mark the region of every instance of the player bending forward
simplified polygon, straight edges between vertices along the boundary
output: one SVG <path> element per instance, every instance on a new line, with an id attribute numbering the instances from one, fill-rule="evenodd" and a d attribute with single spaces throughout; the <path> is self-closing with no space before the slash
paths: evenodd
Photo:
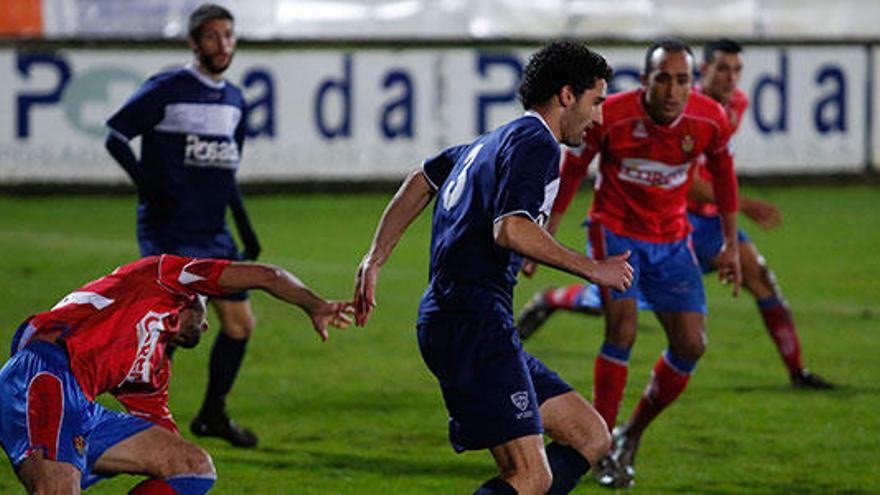
<path id="1" fill-rule="evenodd" d="M 131 494 L 204 494 L 213 486 L 217 476 L 209 454 L 180 436 L 167 404 L 171 370 L 167 346 L 194 347 L 207 327 L 203 296 L 216 296 L 251 289 L 263 290 L 306 311 L 322 340 L 327 340 L 327 325 L 343 328 L 349 324 L 350 303 L 325 301 L 284 269 L 270 265 L 161 255 L 149 257 L 127 264 L 67 295 L 50 310 L 29 317 L 14 334 L 11 358 L 0 371 L 0 442 L 28 493 L 74 494 L 105 477 L 120 473 L 144 474 L 150 477 L 132 489 Z M 128 414 L 106 409 L 94 400 L 107 391 L 126 407 Z"/>

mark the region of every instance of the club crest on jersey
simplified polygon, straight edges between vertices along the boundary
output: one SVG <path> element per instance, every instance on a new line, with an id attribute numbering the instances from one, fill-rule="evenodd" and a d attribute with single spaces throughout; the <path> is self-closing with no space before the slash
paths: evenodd
<path id="1" fill-rule="evenodd" d="M 684 153 L 691 153 L 694 148 L 694 138 L 690 135 L 685 135 L 682 139 L 681 144 L 681 148 Z"/>
<path id="2" fill-rule="evenodd" d="M 525 411 L 528 407 L 529 403 L 529 399 L 527 391 L 519 391 L 514 393 L 510 396 L 511 400 L 515 407 L 521 411 Z"/>
<path id="3" fill-rule="evenodd" d="M 153 311 L 149 311 L 137 324 L 138 342 L 138 348 L 136 353 L 134 362 L 126 378 L 126 382 L 145 383 L 149 383 L 151 379 L 152 367 L 152 358 L 162 331 L 165 330 L 164 323 L 164 319 L 170 315 L 170 313 L 157 313 Z"/>
<path id="4" fill-rule="evenodd" d="M 81 456 L 85 455 L 86 449 L 86 441 L 82 435 L 75 435 L 72 440 L 74 447 L 79 455 Z"/>
<path id="5" fill-rule="evenodd" d="M 186 166 L 207 167 L 214 167 L 231 169 L 235 169 L 238 163 L 240 158 L 237 145 L 234 141 L 230 141 L 223 139 L 218 139 L 202 138 L 198 135 L 189 133 L 186 137 L 186 144 L 184 152 L 184 162 Z"/>

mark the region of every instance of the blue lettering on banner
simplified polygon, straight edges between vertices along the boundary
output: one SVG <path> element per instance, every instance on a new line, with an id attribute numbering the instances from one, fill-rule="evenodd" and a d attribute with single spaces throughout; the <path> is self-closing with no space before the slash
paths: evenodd
<path id="1" fill-rule="evenodd" d="M 342 78 L 336 80 L 329 78 L 323 81 L 320 85 L 315 98 L 314 118 L 320 132 L 326 139 L 332 139 L 351 136 L 351 122 L 352 104 L 351 100 L 352 84 L 352 55 L 347 53 L 344 57 Z M 341 113 L 335 125 L 328 124 L 324 114 L 324 105 L 328 96 L 332 96 L 333 92 L 337 93 L 338 97 L 341 101 Z"/>
<path id="2" fill-rule="evenodd" d="M 495 93 L 481 94 L 477 95 L 477 112 L 476 133 L 481 134 L 487 132 L 489 126 L 488 117 L 488 108 L 493 105 L 504 105 L 516 101 L 519 82 L 522 78 L 523 66 L 521 60 L 512 54 L 486 53 L 480 52 L 477 56 L 477 66 L 478 74 L 485 77 L 490 70 L 497 67 L 505 68 L 511 71 L 511 85 L 507 90 Z"/>
<path id="3" fill-rule="evenodd" d="M 641 78 L 641 71 L 638 67 L 632 66 L 623 66 L 614 67 L 614 72 L 612 80 L 608 86 L 608 94 L 613 94 L 618 92 L 625 91 L 640 87 L 642 85 Z"/>
<path id="4" fill-rule="evenodd" d="M 56 104 L 61 100 L 61 96 L 71 77 L 71 70 L 69 65 L 63 58 L 53 53 L 27 53 L 19 51 L 17 55 L 17 71 L 26 79 L 30 79 L 31 69 L 35 66 L 43 66 L 57 71 L 58 80 L 54 88 L 45 93 L 20 93 L 17 98 L 17 129 L 16 134 L 18 139 L 26 139 L 30 136 L 29 115 L 31 107 L 35 105 L 41 105 Z"/>
<path id="5" fill-rule="evenodd" d="M 816 129 L 823 134 L 834 132 L 843 132 L 847 131 L 846 96 L 846 79 L 841 67 L 834 65 L 819 68 L 814 81 L 820 86 L 824 86 L 827 82 L 831 84 L 831 90 L 817 102 L 814 108 L 814 119 Z"/>
<path id="6" fill-rule="evenodd" d="M 245 123 L 245 134 L 247 138 L 254 138 L 263 135 L 271 138 L 276 135 L 275 126 L 275 90 L 272 78 L 268 71 L 261 69 L 252 69 L 245 73 L 242 84 L 247 89 L 262 86 L 262 93 L 252 101 L 245 101 L 244 119 Z M 262 117 L 259 121 L 256 117 Z"/>
<path id="7" fill-rule="evenodd" d="M 786 50 L 780 50 L 779 59 L 779 76 L 769 74 L 758 78 L 752 98 L 755 103 L 753 115 L 757 127 L 762 133 L 769 134 L 775 132 L 785 132 L 787 128 L 787 100 L 788 58 Z M 778 111 L 776 118 L 772 120 L 764 115 L 764 110 L 769 107 L 764 100 L 764 96 L 768 91 L 778 93 Z"/>
<path id="8" fill-rule="evenodd" d="M 398 85 L 402 90 L 402 94 L 397 98 L 386 103 L 381 116 L 381 128 L 384 135 L 387 139 L 404 138 L 412 138 L 414 134 L 413 127 L 413 116 L 414 112 L 413 101 L 413 83 L 409 74 L 402 70 L 392 70 L 385 76 L 382 86 L 386 90 Z"/>

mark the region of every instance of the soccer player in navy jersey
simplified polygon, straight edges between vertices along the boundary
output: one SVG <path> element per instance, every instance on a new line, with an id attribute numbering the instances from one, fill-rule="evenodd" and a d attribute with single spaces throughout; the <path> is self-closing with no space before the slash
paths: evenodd
<path id="1" fill-rule="evenodd" d="M 260 245 L 249 221 L 235 176 L 241 156 L 245 130 L 244 118 L 245 104 L 241 90 L 222 76 L 232 61 L 236 45 L 232 13 L 222 7 L 206 3 L 195 10 L 189 18 L 189 45 L 194 55 L 194 61 L 186 67 L 160 73 L 150 78 L 107 122 L 109 129 L 105 147 L 132 179 L 138 190 L 137 236 L 142 256 L 171 253 L 185 256 L 253 260 L 259 255 Z M 190 425 L 194 435 L 222 437 L 237 447 L 254 447 L 258 441 L 256 434 L 232 421 L 226 411 L 226 400 L 244 358 L 246 345 L 256 323 L 246 292 L 211 298 L 221 326 L 211 352 L 208 383 L 203 405 Z M 225 221 L 227 208 L 231 209 L 244 249 L 240 254 Z M 136 157 L 128 142 L 137 135 L 143 137 L 140 158 Z"/>
<path id="2" fill-rule="evenodd" d="M 553 42 L 534 54 L 527 63 L 519 93 L 526 114 L 465 145 L 451 147 L 424 162 L 422 168 L 411 173 L 386 208 L 369 249 L 357 271 L 355 289 L 356 324 L 364 325 L 371 314 L 379 272 L 407 227 L 437 195 L 433 216 L 429 285 L 421 300 L 417 323 L 418 342 L 423 359 L 438 380 L 449 415 L 449 439 L 455 451 L 490 449 L 500 474 L 477 489 L 477 494 L 512 494 L 567 493 L 609 447 L 609 434 L 604 422 L 588 402 L 545 365 L 523 351 L 513 324 L 513 288 L 523 255 L 605 286 L 625 291 L 633 276 L 625 252 L 598 262 L 560 245 L 542 228 L 559 186 L 560 143 L 578 145 L 586 128 L 601 122 L 607 83 L 613 73 L 604 58 L 577 42 Z M 546 432 L 553 440 L 545 449 L 541 433 Z"/>
<path id="3" fill-rule="evenodd" d="M 10 358 L 0 371 L 0 444 L 29 494 L 74 494 L 109 476 L 124 472 L 149 477 L 128 492 L 133 495 L 202 495 L 212 488 L 217 476 L 210 456 L 205 451 L 181 437 L 168 405 L 171 368 L 167 352 L 170 346 L 195 347 L 207 326 L 203 296 L 218 296 L 248 289 L 262 290 L 305 311 L 319 337 L 326 342 L 329 326 L 344 328 L 351 322 L 351 303 L 324 300 L 286 270 L 272 265 L 163 255 L 146 257 L 117 268 L 112 273 L 88 283 L 64 297 L 51 309 L 28 317 L 14 334 Z M 95 398 L 106 393 L 115 397 L 127 409 L 125 413 L 104 408 Z"/>
<path id="4" fill-rule="evenodd" d="M 740 229 L 738 234 L 743 276 L 743 286 L 753 295 L 765 326 L 783 361 L 791 383 L 796 388 L 819 389 L 834 388 L 831 383 L 805 368 L 803 362 L 800 343 L 793 316 L 772 271 L 749 236 Z M 704 47 L 701 68 L 701 83 L 694 89 L 718 101 L 725 109 L 733 133 L 738 129 L 749 103 L 747 95 L 738 86 L 743 66 L 741 45 L 730 39 L 719 39 L 707 42 Z M 720 219 L 711 186 L 712 177 L 705 166 L 705 159 L 701 155 L 689 194 L 688 205 L 688 219 L 693 228 L 692 238 L 695 252 L 704 274 L 715 271 L 714 259 L 723 243 Z M 588 314 L 601 314 L 602 302 L 598 287 L 592 285 L 574 284 L 563 287 L 546 289 L 534 295 L 517 319 L 517 326 L 524 340 L 536 331 L 557 308 Z M 774 228 L 782 222 L 782 214 L 774 205 L 761 200 L 740 195 L 740 211 L 764 229 Z M 650 305 L 640 299 L 639 310 L 651 310 Z"/>

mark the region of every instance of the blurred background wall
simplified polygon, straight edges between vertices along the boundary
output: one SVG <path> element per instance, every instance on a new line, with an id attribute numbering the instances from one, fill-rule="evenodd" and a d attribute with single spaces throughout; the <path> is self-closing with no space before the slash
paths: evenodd
<path id="1" fill-rule="evenodd" d="M 227 76 L 245 90 L 248 139 L 240 175 L 244 182 L 368 181 L 397 179 L 441 147 L 469 140 L 520 113 L 515 88 L 529 53 L 546 37 L 573 36 L 589 40 L 615 67 L 614 91 L 636 87 L 647 39 L 672 33 L 692 41 L 699 55 L 701 41 L 724 34 L 745 43 L 745 68 L 741 84 L 752 103 L 734 143 L 740 175 L 872 175 L 880 166 L 880 74 L 876 61 L 880 52 L 880 1 L 854 0 L 831 2 L 782 0 L 717 2 L 688 0 L 433 0 L 261 0 L 221 0 L 236 16 L 239 50 Z M 187 15 L 201 2 L 192 0 L 4 0 L 0 23 L 0 115 L 0 185 L 51 184 L 125 185 L 127 179 L 103 150 L 104 122 L 147 77 L 157 71 L 187 63 L 191 56 L 184 42 Z"/>

